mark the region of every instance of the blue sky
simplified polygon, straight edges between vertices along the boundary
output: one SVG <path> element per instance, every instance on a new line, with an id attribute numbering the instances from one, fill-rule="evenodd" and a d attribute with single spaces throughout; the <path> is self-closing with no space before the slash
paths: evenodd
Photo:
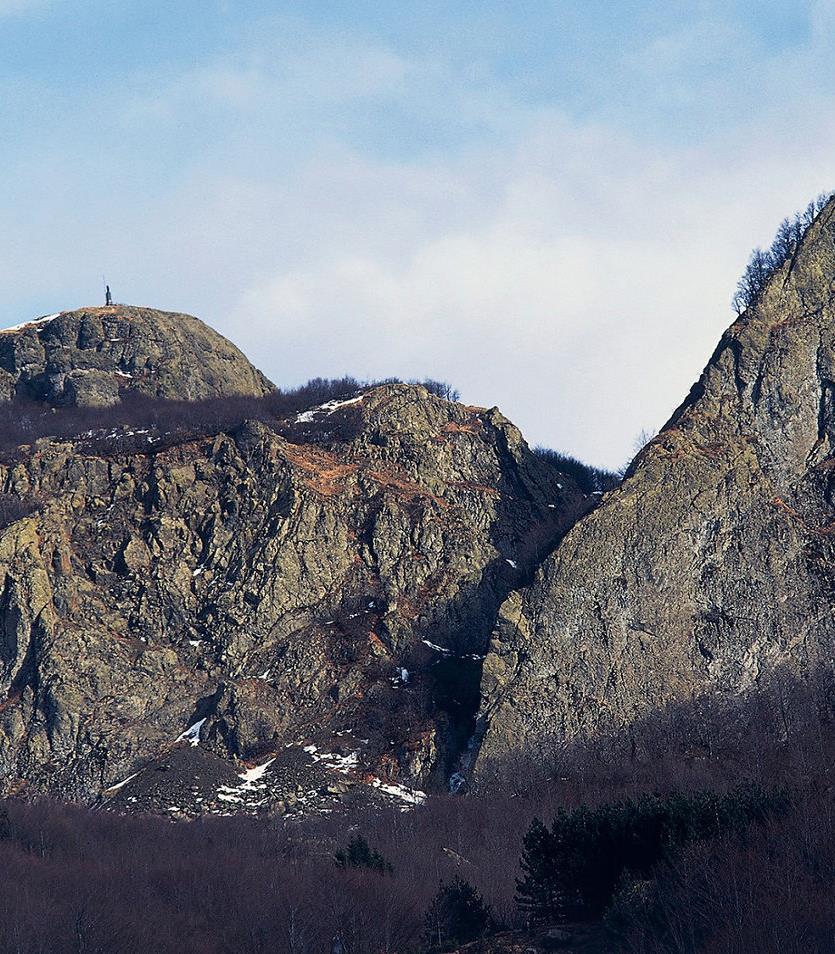
<path id="1" fill-rule="evenodd" d="M 0 186 L 0 326 L 98 300 L 104 271 L 118 300 L 194 312 L 229 336 L 278 384 L 294 384 L 315 375 L 432 376 L 450 379 L 472 403 L 498 404 L 529 438 L 613 467 L 628 457 L 638 431 L 658 428 L 687 391 L 731 316 L 727 302 L 752 245 L 767 242 L 779 219 L 835 183 L 835 1 L 811 2 L 472 2 L 355 2 L 0 0 L 0 136 L 4 172 Z"/>

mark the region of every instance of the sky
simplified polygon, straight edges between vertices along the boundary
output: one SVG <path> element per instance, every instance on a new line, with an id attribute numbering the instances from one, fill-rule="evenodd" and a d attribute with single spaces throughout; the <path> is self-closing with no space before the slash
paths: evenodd
<path id="1" fill-rule="evenodd" d="M 0 328 L 50 312 L 101 303 L 104 273 L 117 301 L 196 314 L 233 340 L 278 386 L 293 386 L 315 376 L 437 378 L 452 382 L 467 403 L 500 407 L 528 439 L 615 468 L 630 457 L 638 433 L 658 430 L 687 393 L 732 317 L 729 301 L 752 247 L 769 242 L 779 221 L 835 182 L 835 0 L 664 0 L 477 0 L 312 0 L 294 3 L 238 0 L 0 0 Z"/>

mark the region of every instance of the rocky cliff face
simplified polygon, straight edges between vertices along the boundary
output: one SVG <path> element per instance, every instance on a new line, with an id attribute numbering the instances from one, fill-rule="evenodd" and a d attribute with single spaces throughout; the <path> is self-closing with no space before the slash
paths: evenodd
<path id="1" fill-rule="evenodd" d="M 641 452 L 625 482 L 575 527 L 537 573 L 534 583 L 511 594 L 503 605 L 484 668 L 482 760 L 547 739 L 569 740 L 607 728 L 626 727 L 649 713 L 711 693 L 743 694 L 783 666 L 803 675 L 832 666 L 835 631 L 832 608 L 835 526 L 835 304 L 835 208 L 831 202 L 809 231 L 800 249 L 773 277 L 757 305 L 742 315 L 723 337 L 697 385 L 660 434 Z"/>
<path id="2" fill-rule="evenodd" d="M 105 406 L 118 403 L 122 394 L 133 393 L 176 400 L 196 400 L 233 395 L 262 396 L 273 389 L 271 383 L 228 341 L 193 316 L 122 305 L 83 309 L 45 317 L 10 329 L 0 330 L 0 402 L 19 396 L 56 405 Z"/>
<path id="3" fill-rule="evenodd" d="M 523 581 L 588 503 L 573 483 L 531 454 L 517 430 L 498 411 L 466 407 L 436 398 L 419 386 L 389 385 L 267 425 L 250 422 L 206 438 L 171 442 L 149 432 L 144 450 L 123 452 L 124 443 L 89 434 L 73 442 L 39 441 L 0 466 L 0 491 L 34 502 L 35 510 L 0 530 L 0 790 L 42 790 L 85 799 L 103 797 L 185 813 L 243 807 L 264 810 L 297 793 L 299 781 L 316 768 L 328 769 L 339 785 L 364 782 L 378 791 L 409 798 L 404 786 L 444 780 L 466 742 L 477 706 L 481 662 L 499 605 Z M 38 355 L 58 340 L 73 348 L 89 334 L 166 343 L 169 324 L 145 311 L 112 318 L 101 310 L 58 317 L 44 329 L 23 331 Z M 268 387 L 260 376 L 226 349 L 189 394 Z M 120 359 L 104 351 L 125 375 L 144 367 L 157 387 L 204 344 L 183 347 L 168 366 L 138 345 L 128 353 L 120 342 Z M 177 777 L 176 799 L 163 781 Z M 86 347 L 66 359 L 87 360 Z M 139 772 L 127 786 L 112 786 Z"/>
<path id="4" fill-rule="evenodd" d="M 156 431 L 87 433 L 74 441 L 41 440 L 0 463 L 0 493 L 29 507 L 0 528 L 0 790 L 36 790 L 192 815 L 205 811 L 260 811 L 342 797 L 348 789 L 415 802 L 417 785 L 442 784 L 479 747 L 479 765 L 520 747 L 633 729 L 646 716 L 711 695 L 738 699 L 785 667 L 802 677 L 833 669 L 835 550 L 835 207 L 830 203 L 753 306 L 725 334 L 696 386 L 660 434 L 640 453 L 624 482 L 594 509 L 574 483 L 531 454 L 518 431 L 500 413 L 443 401 L 417 386 L 385 385 L 282 419 L 266 419 L 187 439 Z M 128 389 L 175 399 L 266 394 L 271 386 L 236 350 L 195 320 L 138 309 L 114 308 L 68 313 L 0 334 L 0 375 L 7 398 L 20 393 L 58 404 L 108 404 Z"/>

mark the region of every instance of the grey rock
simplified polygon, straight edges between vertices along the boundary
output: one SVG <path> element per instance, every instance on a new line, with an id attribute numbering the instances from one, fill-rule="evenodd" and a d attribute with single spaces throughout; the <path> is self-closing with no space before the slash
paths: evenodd
<path id="1" fill-rule="evenodd" d="M 306 739 L 340 743 L 361 756 L 363 771 L 410 784 L 441 780 L 463 744 L 476 707 L 479 666 L 500 604 L 589 504 L 573 483 L 531 454 L 516 428 L 497 412 L 442 401 L 418 386 L 390 385 L 369 391 L 342 405 L 268 425 L 250 421 L 230 431 L 136 452 L 100 442 L 41 440 L 0 466 L 0 491 L 38 502 L 36 510 L 0 531 L 0 791 L 46 791 L 79 799 L 97 799 L 126 777 L 182 748 L 178 736 L 201 719 L 198 771 L 234 787 L 235 771 L 217 769 L 211 759 L 257 761 Z M 141 314 L 73 313 L 7 338 L 19 384 L 47 364 L 72 379 L 75 361 L 111 361 L 133 373 L 153 365 L 159 394 L 173 394 L 187 355 L 214 348 L 214 337 L 169 351 L 179 319 L 139 310 Z M 268 385 L 247 363 L 221 382 L 227 359 L 213 355 L 184 396 L 214 395 L 233 385 L 260 394 Z M 180 806 L 152 780 L 172 773 L 144 772 L 143 804 L 153 809 Z M 438 686 L 460 684 L 477 691 L 464 706 Z M 105 345 L 118 336 L 137 344 L 117 356 Z M 127 787 L 116 791 L 123 807 L 135 805 Z M 274 799 L 293 805 L 290 782 Z M 404 667 L 411 673 L 408 686 L 397 678 Z M 60 363 L 55 341 L 68 350 Z"/>
<path id="2" fill-rule="evenodd" d="M 235 395 L 262 396 L 274 388 L 230 342 L 193 316 L 123 305 L 100 308 L 86 308 L 27 323 L 15 329 L 0 330 L 0 401 L 12 399 L 16 395 L 56 405 L 105 406 L 117 403 L 124 394 L 137 393 L 153 397 L 180 400 L 195 400 Z"/>
<path id="3" fill-rule="evenodd" d="M 692 703 L 704 694 L 740 698 L 769 675 L 784 670 L 805 678 L 822 669 L 832 672 L 835 620 L 832 610 L 833 572 L 835 393 L 835 206 L 830 203 L 810 230 L 799 252 L 774 275 L 759 301 L 728 329 L 691 394 L 656 438 L 639 454 L 622 486 L 606 495 L 600 507 L 579 522 L 545 561 L 531 585 L 509 595 L 499 613 L 483 675 L 481 764 L 514 748 L 564 742 L 627 726 L 670 705 Z"/>

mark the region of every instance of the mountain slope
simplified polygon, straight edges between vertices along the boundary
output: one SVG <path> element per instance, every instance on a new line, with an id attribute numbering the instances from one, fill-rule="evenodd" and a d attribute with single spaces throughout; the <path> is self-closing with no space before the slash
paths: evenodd
<path id="1" fill-rule="evenodd" d="M 315 745 L 305 760 L 376 786 L 442 782 L 473 730 L 481 662 L 498 607 L 512 587 L 519 585 L 591 499 L 529 451 L 519 433 L 500 413 L 443 401 L 419 386 L 385 385 L 272 424 L 250 422 L 210 437 L 171 442 L 149 432 L 143 449 L 125 451 L 120 440 L 88 434 L 72 442 L 43 439 L 0 466 L 0 491 L 30 501 L 35 510 L 0 530 L 0 775 L 3 791 L 36 790 L 89 799 L 107 794 L 130 804 L 200 812 L 208 797 L 191 791 L 199 774 L 231 803 L 271 784 L 270 792 L 254 800 L 259 811 L 283 798 L 279 779 L 293 787 L 303 746 Z M 258 785 L 233 780 L 241 760 L 272 767 Z M 139 771 L 140 778 L 112 792 L 110 787 Z"/>
<path id="2" fill-rule="evenodd" d="M 835 426 L 835 309 L 832 284 L 835 273 L 835 206 L 831 201 L 810 229 L 800 249 L 775 273 L 759 300 L 725 334 L 696 386 L 660 434 L 641 452 L 621 487 L 607 495 L 600 507 L 576 525 L 542 567 L 531 586 L 512 593 L 504 603 L 484 668 L 481 759 L 485 761 L 516 748 L 627 727 L 652 713 L 714 693 L 742 694 L 784 669 L 807 677 L 820 668 L 831 672 L 835 631 L 833 614 Z"/>
<path id="3" fill-rule="evenodd" d="M 261 397 L 273 390 L 271 383 L 226 339 L 193 316 L 122 305 L 115 305 L 60 313 L 0 331 L 0 401 L 21 397 L 57 405 L 104 406 L 118 403 L 121 395 L 136 393 L 152 397 L 180 400 L 197 400 L 234 395 Z"/>

